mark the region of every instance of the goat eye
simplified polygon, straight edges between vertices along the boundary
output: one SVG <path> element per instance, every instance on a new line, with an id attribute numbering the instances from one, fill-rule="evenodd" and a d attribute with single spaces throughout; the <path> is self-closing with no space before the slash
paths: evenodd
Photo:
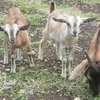
<path id="1" fill-rule="evenodd" d="M 72 26 L 68 23 L 67 24 L 68 26 Z"/>
<path id="2" fill-rule="evenodd" d="M 17 34 L 19 31 L 18 29 Z"/>
<path id="3" fill-rule="evenodd" d="M 5 30 L 4 32 L 7 34 L 7 32 Z"/>

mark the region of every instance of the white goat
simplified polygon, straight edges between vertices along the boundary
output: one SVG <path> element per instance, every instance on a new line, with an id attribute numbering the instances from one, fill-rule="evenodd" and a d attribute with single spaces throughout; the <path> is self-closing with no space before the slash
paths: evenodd
<path id="1" fill-rule="evenodd" d="M 96 19 L 97 18 L 80 18 L 80 16 L 68 16 L 64 11 L 57 9 L 55 9 L 55 3 L 52 1 L 50 4 L 50 14 L 48 18 L 46 26 L 43 32 L 43 36 L 40 42 L 39 49 L 39 54 L 38 58 L 41 59 L 43 59 L 43 49 L 44 45 L 46 42 L 49 36 L 56 41 L 57 45 L 56 44 L 56 49 L 58 60 L 59 58 L 62 62 L 62 72 L 61 76 L 65 78 L 66 76 L 66 66 L 67 60 L 66 55 L 65 48 L 68 48 L 69 50 L 69 55 L 68 59 L 69 61 L 68 70 L 68 74 L 72 73 L 71 72 L 71 63 L 73 59 L 75 45 L 78 39 L 78 34 L 80 31 L 80 27 L 82 24 L 83 23 L 92 21 Z"/>
<path id="2" fill-rule="evenodd" d="M 4 33 L 4 64 L 8 64 L 8 44 L 10 44 L 11 50 L 11 73 L 16 73 L 16 69 L 15 56 L 14 52 L 16 48 L 22 49 L 24 47 L 27 49 L 29 61 L 29 65 L 31 68 L 34 64 L 32 56 L 33 53 L 31 49 L 31 44 L 29 39 L 27 30 L 30 25 L 26 23 L 28 22 L 26 20 L 19 8 L 12 6 L 11 7 L 9 10 L 8 15 L 3 26 L 0 26 L 0 31 L 4 31 L 5 35 Z M 18 55 L 18 59 L 20 59 L 20 52 L 18 52 L 17 57 Z"/>

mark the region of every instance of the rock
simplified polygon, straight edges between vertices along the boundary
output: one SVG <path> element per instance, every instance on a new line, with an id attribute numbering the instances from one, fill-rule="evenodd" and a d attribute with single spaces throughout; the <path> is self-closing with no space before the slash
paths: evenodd
<path id="1" fill-rule="evenodd" d="M 4 97 L 3 100 L 6 100 Z"/>
<path id="2" fill-rule="evenodd" d="M 10 71 L 10 69 L 5 69 L 6 72 Z"/>
<path id="3" fill-rule="evenodd" d="M 77 97 L 73 100 L 81 100 L 81 99 Z"/>

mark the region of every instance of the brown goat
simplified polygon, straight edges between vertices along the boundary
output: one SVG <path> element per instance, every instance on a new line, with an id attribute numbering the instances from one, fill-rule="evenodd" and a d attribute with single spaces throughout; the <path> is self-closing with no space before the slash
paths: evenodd
<path id="1" fill-rule="evenodd" d="M 33 52 L 32 53 L 31 45 L 28 35 L 27 29 L 28 29 L 30 25 L 27 22 L 24 16 L 20 10 L 19 8 L 12 6 L 11 7 L 9 10 L 7 17 L 3 26 L 0 26 L 0 31 L 4 31 L 4 64 L 8 64 L 8 44 L 10 45 L 11 49 L 11 73 L 16 73 L 16 69 L 15 56 L 14 52 L 16 48 L 21 49 L 25 47 L 27 49 L 28 55 L 29 65 L 31 68 L 34 64 L 32 56 Z M 20 59 L 20 52 L 18 52 L 18 59 Z"/>
<path id="2" fill-rule="evenodd" d="M 95 96 L 99 93 L 100 89 L 100 24 L 95 34 L 94 35 L 92 40 L 91 43 L 89 51 L 89 56 L 85 51 L 86 57 L 88 59 L 83 60 L 72 72 L 69 78 L 69 80 L 73 80 L 74 79 L 84 72 L 86 77 L 87 77 L 87 78 L 89 82 L 89 86 L 93 93 L 93 96 Z"/>

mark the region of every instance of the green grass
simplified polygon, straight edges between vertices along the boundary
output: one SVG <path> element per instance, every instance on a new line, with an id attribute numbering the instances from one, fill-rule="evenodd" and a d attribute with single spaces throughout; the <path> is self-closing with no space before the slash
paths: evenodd
<path id="1" fill-rule="evenodd" d="M 38 26 L 41 26 L 40 22 L 42 22 L 46 17 L 46 15 L 42 14 L 44 15 L 36 14 L 31 14 L 29 15 L 27 14 L 25 15 L 28 21 L 31 22 L 31 25 L 36 26 L 37 26 L 36 31 L 40 30 L 39 29 Z"/>
<path id="2" fill-rule="evenodd" d="M 4 25 L 4 22 L 6 15 L 2 14 L 0 16 L 0 26 Z M 4 32 L 0 31 L 0 40 L 3 41 L 4 39 Z"/>
<path id="3" fill-rule="evenodd" d="M 88 0 L 80 0 L 80 1 L 84 3 L 93 4 L 93 5 L 100 2 L 100 0 L 91 0 L 91 2 Z M 78 0 L 77 0 L 77 1 L 78 1 Z"/>
<path id="4" fill-rule="evenodd" d="M 41 0 L 36 0 L 38 1 L 33 0 L 27 1 L 26 2 L 23 0 L 18 0 L 12 3 L 15 5 L 18 5 L 22 11 L 26 12 L 26 13 L 30 11 L 31 10 L 40 8 L 41 9 L 48 8 L 47 4 L 42 3 Z"/>
<path id="5" fill-rule="evenodd" d="M 4 35 L 5 33 L 4 32 L 0 32 L 0 40 L 3 41 L 4 39 Z"/>
<path id="6" fill-rule="evenodd" d="M 38 48 L 39 44 L 39 40 L 38 42 L 33 42 L 32 45 L 37 48 Z"/>
<path id="7" fill-rule="evenodd" d="M 3 53 L 4 51 L 4 49 L 2 48 L 0 48 L 0 53 Z"/>
<path id="8" fill-rule="evenodd" d="M 0 17 L 0 25 L 3 25 L 4 23 L 4 19 L 5 21 L 6 15 L 5 14 L 1 14 Z"/>
<path id="9" fill-rule="evenodd" d="M 66 79 L 62 79 L 60 76 L 61 72 L 61 67 L 57 67 L 57 72 L 53 73 L 52 73 L 50 69 L 44 67 L 45 65 L 40 63 L 36 63 L 33 69 L 29 68 L 26 66 L 25 65 L 26 69 L 22 71 L 20 71 L 18 70 L 16 74 L 12 74 L 2 75 L 4 74 L 0 73 L 0 89 L 4 84 L 4 82 L 8 83 L 15 82 L 14 86 L 11 87 L 8 93 L 5 93 L 5 91 L 0 90 L 0 96 L 7 97 L 10 95 L 12 95 L 13 100 L 27 100 L 28 96 L 32 94 L 30 93 L 37 93 L 38 96 L 41 96 L 45 94 L 54 93 L 54 92 L 58 93 L 64 90 L 67 92 L 64 92 L 64 96 L 71 96 L 72 92 L 75 96 L 85 99 L 89 99 L 93 98 L 89 90 L 89 88 L 88 84 L 86 83 L 86 79 L 83 75 L 79 77 L 74 81 L 70 81 Z M 32 31 L 31 32 L 34 36 L 38 32 L 42 32 L 44 26 L 39 23 L 43 22 L 47 18 L 49 10 L 49 5 L 48 5 L 44 3 L 40 0 L 15 0 L 17 1 L 13 2 L 15 5 L 19 6 L 22 11 L 23 11 L 25 16 L 27 19 L 31 24 L 31 25 L 35 27 L 36 28 Z M 90 12 L 91 13 L 85 14 L 77 8 L 71 7 L 65 5 L 61 5 L 56 7 L 65 10 L 67 14 L 76 15 L 78 15 L 84 17 L 94 17 L 98 16 L 98 14 Z M 36 48 L 38 48 L 39 44 L 39 41 L 35 41 L 37 42 L 32 42 L 32 45 Z M 0 15 L 0 25 L 2 25 L 4 21 L 5 17 L 2 17 L 2 15 Z M 0 36 L 0 40 L 2 41 L 4 40 L 3 35 L 2 33 Z M 99 97 L 100 99 L 100 95 L 96 97 L 95 96 L 94 100 L 98 100 Z M 48 41 L 48 45 L 52 45 L 52 41 Z M 3 48 L 0 48 L 0 53 L 3 53 Z M 52 91 L 52 88 L 56 87 L 56 91 Z M 31 11 L 33 11 L 32 15 L 27 13 Z M 83 2 L 89 2 L 86 0 L 80 0 Z M 88 33 L 84 33 L 88 36 L 90 35 Z M 51 69 L 54 70 L 53 66 L 51 66 Z M 57 62 L 52 62 L 53 64 Z M 42 98 L 39 100 L 43 100 Z M 97 0 L 95 0 L 96 3 Z M 100 0 L 98 0 L 99 3 Z M 88 89 L 86 89 L 87 87 Z M 93 3 L 93 0 L 92 1 Z"/>

